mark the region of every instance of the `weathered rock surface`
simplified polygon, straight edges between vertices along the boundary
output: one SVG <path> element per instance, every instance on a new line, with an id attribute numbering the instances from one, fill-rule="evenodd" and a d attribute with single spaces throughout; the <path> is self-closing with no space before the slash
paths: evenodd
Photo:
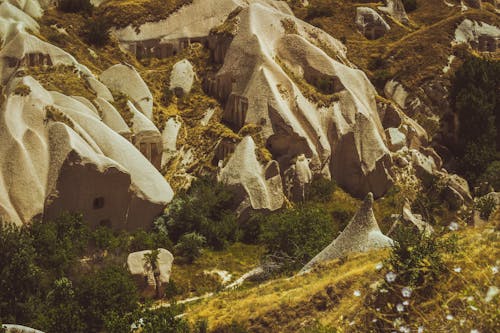
<path id="1" fill-rule="evenodd" d="M 378 9 L 390 15 L 396 20 L 404 24 L 408 24 L 409 22 L 408 16 L 407 14 L 404 6 L 402 0 L 385 0 L 385 6 L 381 7 Z"/>
<path id="2" fill-rule="evenodd" d="M 233 154 L 225 166 L 220 171 L 219 176 L 219 180 L 228 185 L 237 188 L 244 191 L 249 198 L 252 209 L 262 209 L 275 210 L 282 207 L 284 200 L 282 185 L 282 180 L 280 174 L 279 167 L 276 161 L 271 161 L 264 168 L 257 159 L 255 151 L 256 147 L 252 138 L 248 135 L 238 144 Z"/>
<path id="3" fill-rule="evenodd" d="M 118 64 L 109 68 L 100 75 L 99 79 L 112 91 L 121 92 L 130 98 L 141 112 L 148 118 L 152 120 L 153 118 L 153 97 L 148 87 L 139 74 L 131 65 Z"/>
<path id="4" fill-rule="evenodd" d="M 406 201 L 402 210 L 402 214 L 397 217 L 395 222 L 388 233 L 389 237 L 399 225 L 402 224 L 407 227 L 413 228 L 417 232 L 425 233 L 427 235 L 431 235 L 434 231 L 433 227 L 427 222 L 423 221 L 422 216 L 415 214 L 411 211 L 411 207 L 409 201 Z"/>
<path id="5" fill-rule="evenodd" d="M 129 271 L 135 279 L 143 296 L 146 297 L 160 297 L 163 295 L 165 286 L 169 281 L 174 257 L 168 250 L 160 248 L 158 251 L 156 260 L 152 262 L 148 255 L 151 256 L 153 251 L 147 250 L 131 253 L 128 255 L 127 262 L 127 267 Z"/>
<path id="6" fill-rule="evenodd" d="M 345 256 L 351 253 L 362 252 L 388 247 L 390 247 L 393 243 L 392 239 L 382 234 L 374 215 L 373 210 L 373 196 L 370 192 L 365 199 L 362 205 L 342 233 L 328 246 L 317 255 L 307 264 L 302 268 L 301 272 L 306 272 L 317 264 Z"/>
<path id="7" fill-rule="evenodd" d="M 190 92 L 193 85 L 194 80 L 195 76 L 194 70 L 192 64 L 188 60 L 184 59 L 174 65 L 171 73 L 170 80 L 170 89 L 174 92 L 176 96 L 180 97 Z"/>
<path id="8" fill-rule="evenodd" d="M 498 50 L 500 42 L 500 28 L 483 22 L 479 22 L 468 19 L 465 19 L 457 28 L 455 32 L 455 38 L 453 42 L 455 44 L 459 44 L 468 43 L 472 48 L 482 52 L 495 52 Z"/>
<path id="9" fill-rule="evenodd" d="M 390 27 L 387 23 L 374 9 L 367 7 L 358 7 L 356 10 L 356 24 L 358 28 L 363 34 L 367 38 L 372 40 L 377 39 L 385 35 L 390 29 Z"/>
<path id="10" fill-rule="evenodd" d="M 41 216 L 45 219 L 55 218 L 64 211 L 81 212 L 91 226 L 104 225 L 123 229 L 148 228 L 174 195 L 170 186 L 148 161 L 125 139 L 102 122 L 96 114 L 82 103 L 70 97 L 54 92 L 50 93 L 31 77 L 11 79 L 5 91 L 6 96 L 0 109 L 0 193 L 0 214 L 5 220 L 20 225 L 30 222 L 34 217 Z"/>
<path id="11" fill-rule="evenodd" d="M 2 326 L 5 330 L 6 328 L 6 333 L 43 333 L 45 332 L 28 327 L 20 325 L 10 324 L 3 324 Z"/>

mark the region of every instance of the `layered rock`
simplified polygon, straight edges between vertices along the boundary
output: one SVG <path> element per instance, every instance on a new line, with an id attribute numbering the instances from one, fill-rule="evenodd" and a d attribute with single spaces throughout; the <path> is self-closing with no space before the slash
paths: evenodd
<path id="1" fill-rule="evenodd" d="M 156 253 L 150 250 L 139 251 L 129 254 L 127 260 L 127 267 L 132 276 L 134 277 L 143 297 L 160 297 L 163 295 L 165 286 L 169 281 L 174 257 L 168 250 L 160 248 L 155 251 Z"/>
<path id="2" fill-rule="evenodd" d="M 386 236 L 381 232 L 373 212 L 373 195 L 369 193 L 361 206 L 342 233 L 329 245 L 324 249 L 302 268 L 301 272 L 303 273 L 308 271 L 316 265 L 322 262 L 328 261 L 345 256 L 352 253 L 363 252 L 392 246 L 393 242 L 390 238 Z"/>

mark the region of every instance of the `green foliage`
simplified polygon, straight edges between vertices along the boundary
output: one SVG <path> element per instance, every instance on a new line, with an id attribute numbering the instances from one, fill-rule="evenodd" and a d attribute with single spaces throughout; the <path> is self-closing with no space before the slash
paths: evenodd
<path id="1" fill-rule="evenodd" d="M 332 194 L 337 188 L 335 181 L 326 179 L 321 177 L 319 178 L 315 178 L 311 183 L 306 189 L 305 197 L 307 201 L 326 202 L 330 201 L 332 197 Z"/>
<path id="2" fill-rule="evenodd" d="M 480 182 L 486 182 L 490 185 L 496 190 L 494 191 L 500 191 L 500 160 L 496 160 L 489 164 L 489 165 L 484 173 L 480 176 L 479 181 Z"/>
<path id="3" fill-rule="evenodd" d="M 237 218 L 232 206 L 233 202 L 233 194 L 221 184 L 209 179 L 202 179 L 193 183 L 190 189 L 186 192 L 178 194 L 168 208 L 166 215 L 163 217 L 169 236 L 174 242 L 178 242 L 181 236 L 187 233 L 197 232 L 206 238 L 206 244 L 216 250 L 223 250 L 228 244 L 238 240 L 239 232 Z"/>
<path id="4" fill-rule="evenodd" d="M 387 261 L 390 270 L 396 274 L 398 284 L 413 287 L 432 287 L 441 277 L 447 273 L 447 268 L 443 259 L 444 255 L 450 253 L 456 253 L 458 249 L 457 242 L 457 238 L 453 236 L 446 238 L 440 238 L 434 234 L 429 236 L 423 232 L 417 234 L 412 228 L 398 228 L 393 236 L 394 242 L 390 256 Z"/>
<path id="5" fill-rule="evenodd" d="M 384 89 L 383 88 L 387 82 L 388 81 L 393 77 L 392 73 L 387 69 L 379 69 L 374 71 L 372 81 L 375 86 L 380 89 Z"/>
<path id="6" fill-rule="evenodd" d="M 59 0 L 58 3 L 57 8 L 61 11 L 68 13 L 74 13 L 83 12 L 87 14 L 91 13 L 93 9 L 93 5 L 91 4 L 90 0 Z"/>
<path id="7" fill-rule="evenodd" d="M 103 46 L 107 44 L 110 39 L 110 27 L 108 22 L 102 17 L 98 16 L 92 18 L 88 20 L 84 28 L 86 40 L 89 43 L 96 46 Z"/>
<path id="8" fill-rule="evenodd" d="M 189 263 L 193 263 L 197 258 L 201 256 L 201 250 L 206 242 L 206 238 L 201 235 L 194 232 L 190 233 L 184 234 L 174 248 L 175 253 L 185 259 Z"/>
<path id="9" fill-rule="evenodd" d="M 480 217 L 484 220 L 489 220 L 489 219 L 491 215 L 496 209 L 497 204 L 493 196 L 487 195 L 476 200 L 475 205 L 474 205 L 476 210 L 480 212 Z"/>
<path id="10" fill-rule="evenodd" d="M 190 328 L 187 322 L 184 319 L 176 317 L 179 313 L 172 307 L 164 307 L 153 310 L 149 309 L 144 310 L 141 314 L 141 324 L 137 326 L 141 328 L 141 333 L 154 333 L 158 332 L 171 333 L 187 333 L 191 332 Z"/>
<path id="11" fill-rule="evenodd" d="M 285 210 L 267 216 L 264 221 L 261 221 L 261 231 L 260 240 L 266 247 L 268 253 L 274 256 L 288 258 L 286 265 L 285 270 L 292 270 L 300 268 L 305 264 L 331 242 L 334 237 L 334 226 L 328 213 L 324 210 L 311 204 L 307 204 L 293 209 Z"/>
<path id="12" fill-rule="evenodd" d="M 89 330 L 94 331 L 99 331 L 103 326 L 108 316 L 115 315 L 122 316 L 137 309 L 138 299 L 139 301 L 137 289 L 131 275 L 127 272 L 125 268 L 118 266 L 109 266 L 89 274 L 85 274 L 79 282 L 78 292 L 78 300 L 81 308 L 83 321 L 87 324 Z"/>
<path id="13" fill-rule="evenodd" d="M 470 182 L 475 183 L 477 179 L 498 156 L 498 152 L 496 148 L 497 138 L 497 125 L 500 120 L 498 116 L 500 106 L 499 102 L 498 91 L 500 84 L 500 62 L 471 57 L 467 59 L 457 72 L 454 79 L 451 92 L 451 104 L 459 119 L 458 141 L 457 153 L 461 156 L 460 171 Z"/>
<path id="14" fill-rule="evenodd" d="M 417 9 L 418 6 L 417 1 L 418 0 L 402 0 L 403 4 L 406 11 L 407 12 L 411 12 Z"/>

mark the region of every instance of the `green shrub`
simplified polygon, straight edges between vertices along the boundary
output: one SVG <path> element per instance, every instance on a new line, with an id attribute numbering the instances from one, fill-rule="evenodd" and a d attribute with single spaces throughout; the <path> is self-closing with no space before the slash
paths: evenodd
<path id="1" fill-rule="evenodd" d="M 330 201 L 332 197 L 332 193 L 338 188 L 334 180 L 329 180 L 325 178 L 319 177 L 321 178 L 315 178 L 311 183 L 306 189 L 306 193 L 305 194 L 306 200 L 310 201 L 321 202 L 326 202 Z"/>
<path id="2" fill-rule="evenodd" d="M 183 193 L 179 193 L 169 206 L 166 215 L 162 217 L 169 236 L 174 243 L 179 241 L 180 237 L 185 234 L 195 232 L 205 237 L 207 245 L 216 250 L 222 250 L 229 244 L 238 240 L 240 233 L 236 215 L 233 208 L 233 194 L 223 185 L 213 180 L 207 179 L 201 179 L 194 182 L 189 190 Z"/>
<path id="3" fill-rule="evenodd" d="M 284 269 L 290 271 L 300 268 L 304 265 L 332 241 L 334 237 L 334 226 L 328 213 L 324 210 L 313 205 L 304 205 L 296 208 L 275 213 L 268 215 L 261 223 L 261 233 L 260 237 L 261 241 L 266 247 L 267 253 L 278 258 L 285 258 L 287 262 Z"/>
<path id="4" fill-rule="evenodd" d="M 189 263 L 194 262 L 197 258 L 201 256 L 201 250 L 204 245 L 206 241 L 205 237 L 194 232 L 193 233 L 189 233 L 182 236 L 179 241 L 174 248 L 175 253 L 185 259 Z"/>
<path id="5" fill-rule="evenodd" d="M 84 28 L 84 31 L 87 42 L 93 45 L 98 46 L 104 46 L 109 42 L 110 38 L 110 27 L 108 23 L 103 17 L 95 17 L 88 20 Z"/>
<path id="6" fill-rule="evenodd" d="M 486 182 L 490 185 L 496 190 L 494 191 L 500 191 L 500 161 L 496 160 L 489 164 L 489 165 L 484 173 L 480 176 L 479 181 L 480 182 Z"/>
<path id="7" fill-rule="evenodd" d="M 474 205 L 476 210 L 480 212 L 480 217 L 484 220 L 489 220 L 489 219 L 491 215 L 496 209 L 496 203 L 495 198 L 489 195 L 486 195 L 476 200 L 475 205 Z"/>
<path id="8" fill-rule="evenodd" d="M 83 12 L 87 14 L 91 13 L 93 9 L 93 5 L 91 4 L 90 0 L 59 0 L 58 3 L 57 8 L 61 11 L 69 13 L 72 13 Z"/>
<path id="9" fill-rule="evenodd" d="M 418 6 L 417 1 L 418 0 L 402 0 L 403 4 L 406 11 L 407 12 L 411 12 L 417 9 Z"/>

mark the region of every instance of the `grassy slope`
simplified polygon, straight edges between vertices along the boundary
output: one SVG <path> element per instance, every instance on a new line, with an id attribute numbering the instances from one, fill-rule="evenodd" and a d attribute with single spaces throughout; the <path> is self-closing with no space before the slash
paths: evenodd
<path id="1" fill-rule="evenodd" d="M 213 298 L 202 301 L 189 307 L 187 316 L 192 320 L 207 318 L 211 329 L 226 327 L 235 320 L 255 332 L 295 332 L 317 321 L 323 325 L 335 327 L 344 332 L 359 331 L 369 331 L 370 326 L 363 326 L 363 316 L 371 311 L 364 306 L 365 297 L 373 292 L 372 287 L 384 277 L 375 268 L 376 264 L 382 261 L 387 255 L 387 250 L 365 254 L 351 255 L 345 262 L 338 260 L 323 265 L 310 274 L 272 281 L 263 285 L 230 292 L 223 292 Z M 489 226 L 476 229 L 466 229 L 459 232 L 461 251 L 457 256 L 445 258 L 450 275 L 435 286 L 436 296 L 425 302 L 418 304 L 411 302 L 410 307 L 416 326 L 423 325 L 433 333 L 443 329 L 448 332 L 460 332 L 467 328 L 480 327 L 481 323 L 474 322 L 474 318 L 487 319 L 480 317 L 498 307 L 498 297 L 490 303 L 484 303 L 484 297 L 489 286 L 499 285 L 499 276 L 493 274 L 492 267 L 498 264 L 498 258 L 500 254 L 500 234 Z M 474 297 L 473 305 L 479 310 L 470 307 L 465 300 L 469 295 Z M 450 313 L 457 319 L 449 321 L 444 317 Z M 459 319 L 466 319 L 463 327 L 459 327 Z M 458 266 L 463 270 L 459 273 L 452 270 Z M 361 297 L 353 296 L 356 290 L 361 292 Z M 358 326 L 354 331 L 351 326 Z M 497 222 L 500 217 L 497 213 Z"/>

